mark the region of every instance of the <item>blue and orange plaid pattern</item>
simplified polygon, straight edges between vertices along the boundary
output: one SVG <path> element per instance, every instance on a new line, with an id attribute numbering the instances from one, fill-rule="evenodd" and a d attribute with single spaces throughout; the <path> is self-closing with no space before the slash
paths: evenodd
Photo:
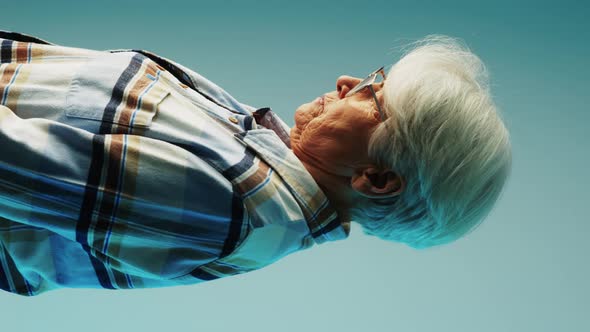
<path id="1" fill-rule="evenodd" d="M 289 148 L 288 126 L 269 109 L 259 110 L 239 102 L 221 88 L 195 72 L 175 62 L 144 50 L 121 50 L 99 51 L 55 45 L 35 37 L 17 33 L 0 31 L 0 289 L 28 297 L 61 287 L 123 289 L 193 284 L 259 269 L 289 254 L 323 242 L 344 239 L 349 235 L 349 222 L 341 220 L 313 179 Z"/>

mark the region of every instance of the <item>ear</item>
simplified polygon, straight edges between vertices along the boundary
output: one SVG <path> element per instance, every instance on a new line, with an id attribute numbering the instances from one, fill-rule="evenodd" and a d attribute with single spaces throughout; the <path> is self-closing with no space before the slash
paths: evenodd
<path id="1" fill-rule="evenodd" d="M 355 191 L 364 196 L 371 198 L 382 198 L 395 196 L 401 194 L 405 188 L 405 180 L 399 175 L 389 169 L 380 169 L 373 166 L 358 170 L 351 178 L 351 186 Z"/>

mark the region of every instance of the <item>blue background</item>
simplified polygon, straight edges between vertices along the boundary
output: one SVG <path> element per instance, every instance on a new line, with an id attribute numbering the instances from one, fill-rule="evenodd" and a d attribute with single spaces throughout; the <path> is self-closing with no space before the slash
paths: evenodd
<path id="1" fill-rule="evenodd" d="M 363 76 L 380 65 L 394 63 L 400 55 L 399 47 L 433 32 L 462 38 L 488 66 L 494 96 L 511 134 L 514 158 L 513 174 L 501 199 L 487 221 L 476 232 L 448 246 L 419 252 L 399 244 L 387 243 L 363 235 L 356 225 L 349 240 L 322 245 L 290 256 L 263 270 L 194 286 L 134 291 L 60 290 L 31 299 L 0 293 L 0 331 L 13 331 L 372 331 L 529 332 L 590 331 L 589 217 L 585 212 L 589 202 L 589 107 L 590 11 L 585 1 L 553 3 L 492 1 L 482 4 L 471 1 L 450 2 L 436 1 L 289 1 L 166 1 L 29 2 L 2 2 L 0 29 L 24 32 L 63 45 L 95 49 L 139 48 L 149 50 L 186 65 L 223 87 L 242 102 L 259 107 L 270 106 L 292 126 L 295 107 L 333 89 L 340 74 Z"/>

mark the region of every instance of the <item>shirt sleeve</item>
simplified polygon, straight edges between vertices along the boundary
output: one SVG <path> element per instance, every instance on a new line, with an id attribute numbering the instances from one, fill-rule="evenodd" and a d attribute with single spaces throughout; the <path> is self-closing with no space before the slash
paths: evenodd
<path id="1" fill-rule="evenodd" d="M 175 285 L 175 279 L 228 254 L 243 238 L 246 214 L 242 202 L 234 192 L 231 183 L 211 165 L 179 146 L 148 137 L 122 134 L 94 134 L 85 130 L 43 118 L 20 119 L 10 108 L 0 105 L 0 226 L 0 289 L 27 296 L 62 287 L 124 289 Z"/>

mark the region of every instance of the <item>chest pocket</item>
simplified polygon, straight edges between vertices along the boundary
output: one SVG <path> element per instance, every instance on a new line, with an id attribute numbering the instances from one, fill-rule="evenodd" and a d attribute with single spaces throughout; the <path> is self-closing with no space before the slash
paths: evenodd
<path id="1" fill-rule="evenodd" d="M 78 67 L 67 93 L 65 114 L 69 117 L 81 118 L 107 122 L 128 127 L 149 127 L 158 110 L 158 106 L 171 91 L 160 78 L 164 69 L 142 54 L 133 52 L 115 53 L 105 53 L 99 56 L 90 58 Z"/>

